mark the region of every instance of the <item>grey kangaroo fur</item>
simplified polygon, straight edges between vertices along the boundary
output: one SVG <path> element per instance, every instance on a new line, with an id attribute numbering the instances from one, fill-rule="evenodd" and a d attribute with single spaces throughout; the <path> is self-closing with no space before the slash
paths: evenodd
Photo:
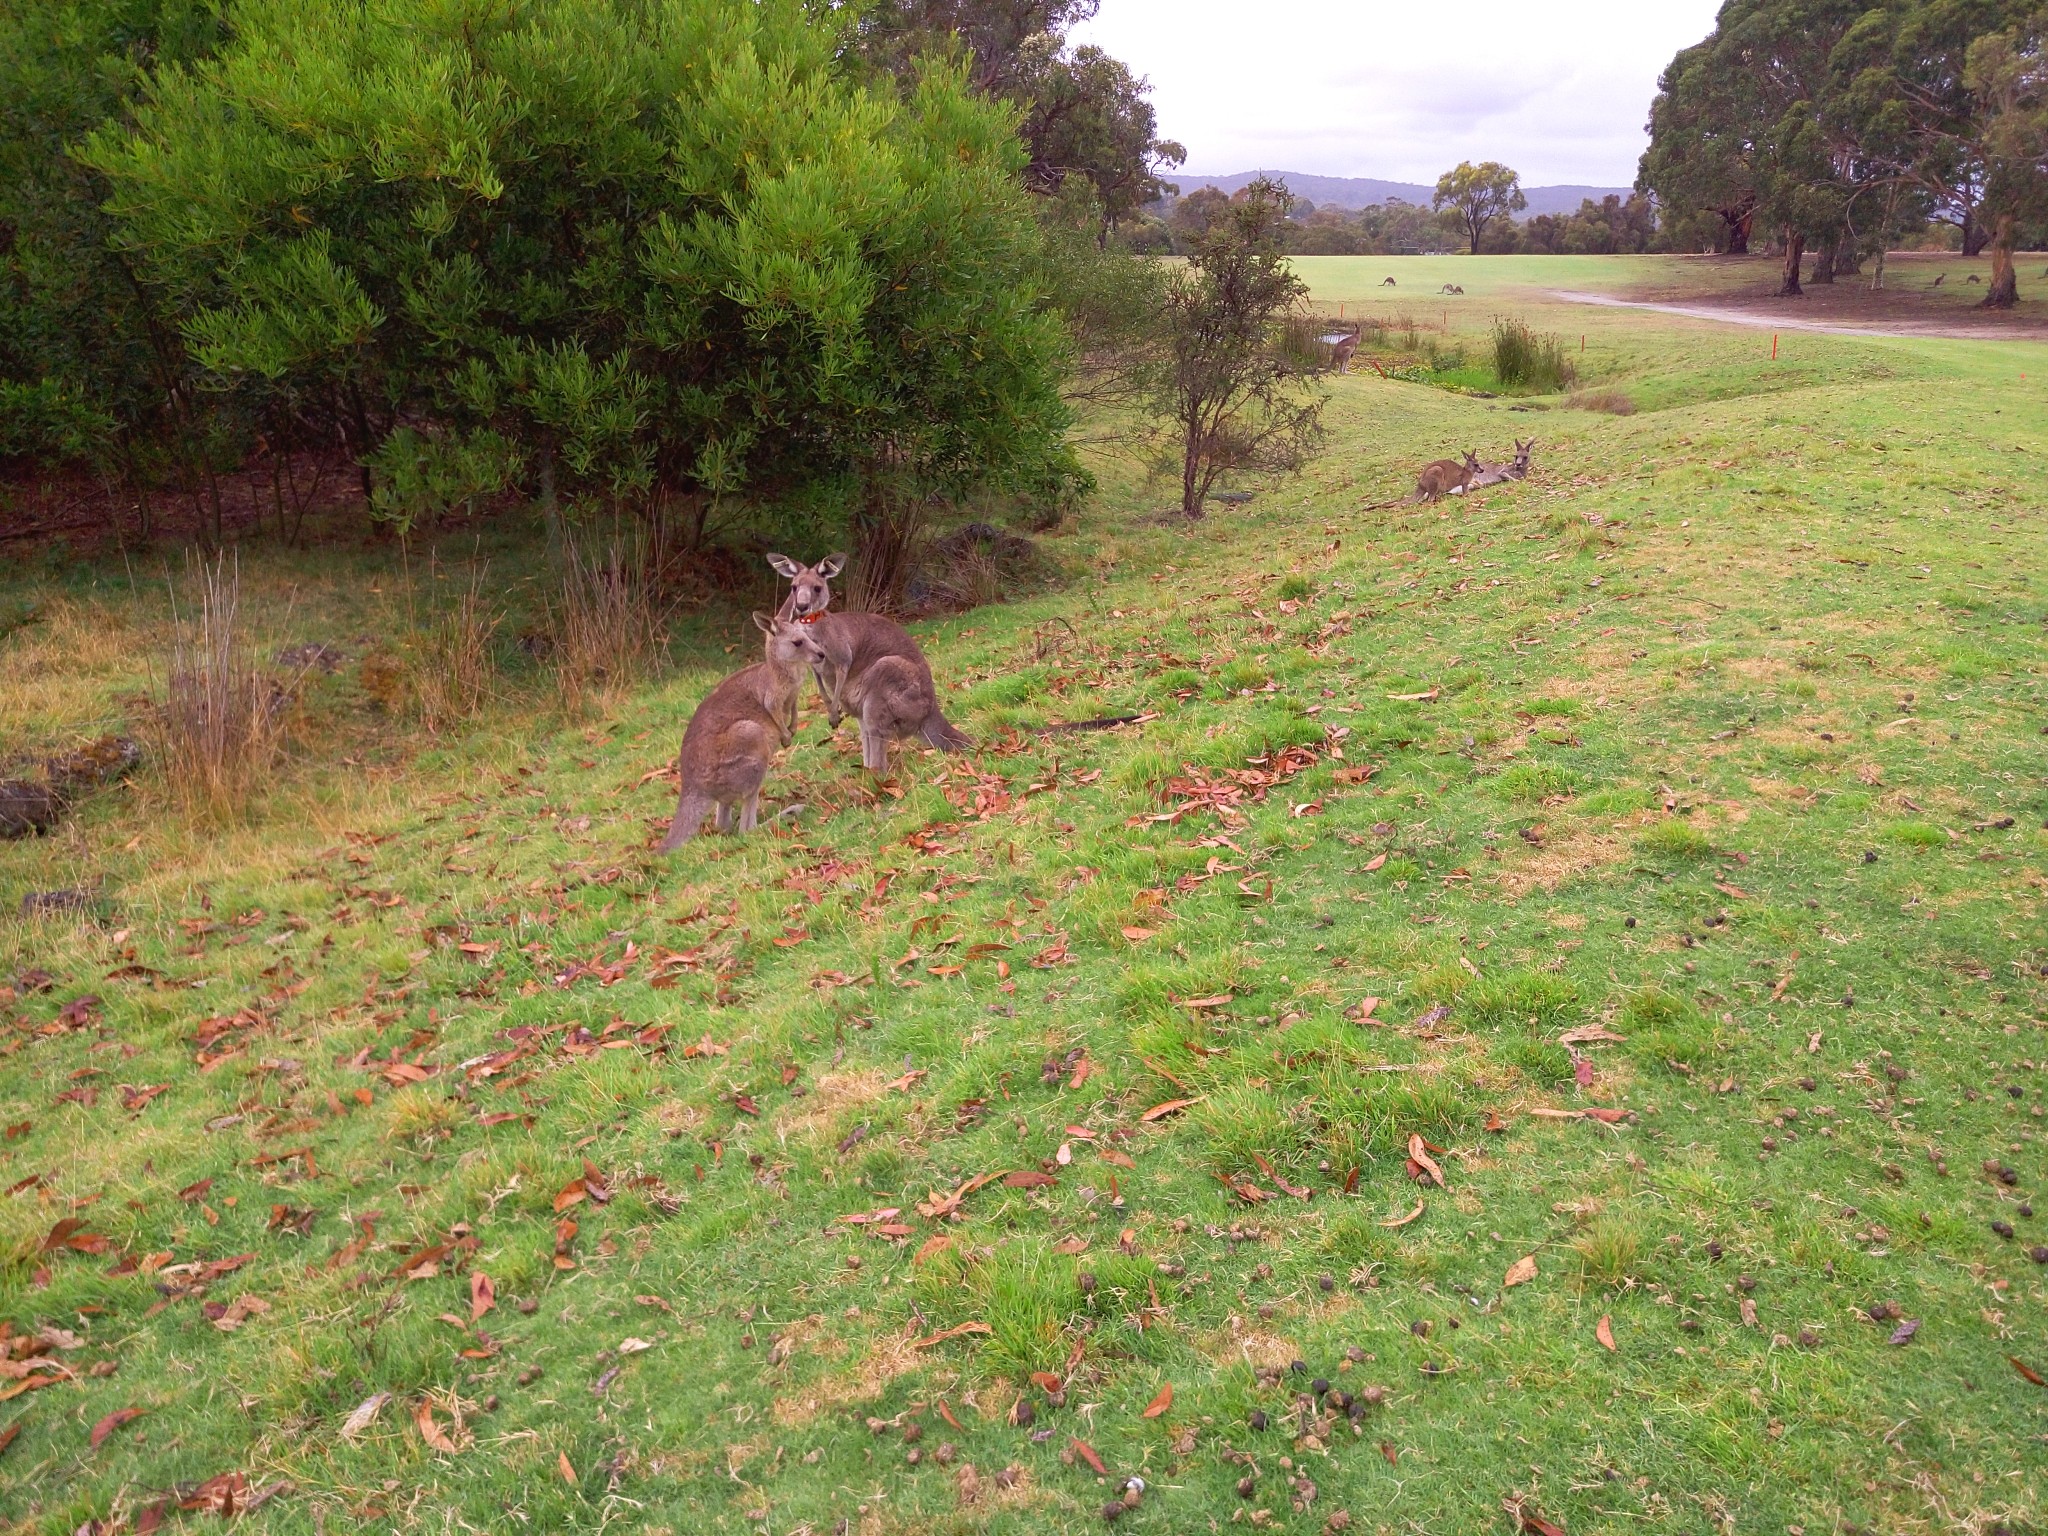
<path id="1" fill-rule="evenodd" d="M 1506 463 L 1486 463 L 1481 466 L 1481 472 L 1471 483 L 1470 488 L 1474 489 L 1502 483 L 1511 480 L 1519 481 L 1526 478 L 1530 467 L 1530 457 L 1536 440 L 1532 438 L 1526 442 L 1516 439 L 1514 457 Z"/>
<path id="2" fill-rule="evenodd" d="M 928 662 L 915 641 L 902 627 L 876 614 L 826 611 L 830 600 L 829 580 L 843 565 L 845 556 L 832 556 L 809 568 L 771 555 L 775 570 L 793 580 L 790 608 L 807 578 L 815 579 L 813 606 L 798 622 L 814 636 L 821 655 L 810 664 L 833 731 L 849 713 L 859 722 L 864 767 L 878 774 L 887 772 L 889 747 L 894 740 L 917 736 L 931 747 L 958 752 L 971 744 L 970 739 L 942 715 Z"/>
<path id="3" fill-rule="evenodd" d="M 714 814 L 718 831 L 730 831 L 737 808 L 741 833 L 753 832 L 758 822 L 759 792 L 776 750 L 788 745 L 794 734 L 797 701 L 806 667 L 814 665 L 821 653 L 811 625 L 755 612 L 752 620 L 766 637 L 764 659 L 728 676 L 699 704 L 686 729 L 678 757 L 680 788 L 677 810 L 660 850 L 669 853 L 697 835 L 707 815 Z"/>
<path id="4" fill-rule="evenodd" d="M 1363 509 L 1368 511 L 1437 501 L 1448 495 L 1462 494 L 1481 473 L 1481 467 L 1474 453 L 1468 449 L 1462 464 L 1448 459 L 1435 461 L 1425 466 L 1418 477 L 1415 491 L 1409 498 L 1371 505 Z"/>

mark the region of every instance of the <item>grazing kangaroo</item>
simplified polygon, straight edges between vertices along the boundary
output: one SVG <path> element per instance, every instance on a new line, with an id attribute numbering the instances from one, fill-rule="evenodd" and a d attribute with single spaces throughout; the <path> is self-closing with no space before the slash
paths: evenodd
<path id="1" fill-rule="evenodd" d="M 1440 291 L 1443 295 L 1463 295 L 1464 291 L 1461 285 L 1446 282 Z"/>
<path id="2" fill-rule="evenodd" d="M 1384 278 L 1380 286 L 1385 287 L 1397 287 L 1396 279 L 1391 276 Z"/>
<path id="3" fill-rule="evenodd" d="M 1363 509 L 1367 511 L 1436 502 L 1449 495 L 1461 495 L 1481 475 L 1481 467 L 1474 453 L 1468 449 L 1462 464 L 1448 459 L 1435 461 L 1425 466 L 1418 477 L 1415 492 L 1406 499 L 1370 505 Z"/>
<path id="4" fill-rule="evenodd" d="M 774 753 L 793 739 L 798 694 L 807 666 L 815 666 L 822 654 L 811 625 L 755 612 L 752 621 L 766 635 L 765 658 L 727 677 L 698 705 L 686 729 L 678 758 L 680 789 L 678 808 L 659 850 L 669 853 L 697 835 L 707 814 L 714 813 L 718 831 L 731 831 L 734 808 L 738 807 L 740 832 L 752 832 L 757 825 L 759 793 Z"/>
<path id="5" fill-rule="evenodd" d="M 777 610 L 776 618 L 807 622 L 828 609 L 831 599 L 830 580 L 842 570 L 849 556 L 843 553 L 834 553 L 821 560 L 814 566 L 805 566 L 778 553 L 769 553 L 766 558 L 772 569 L 792 582 L 791 591 Z"/>
<path id="6" fill-rule="evenodd" d="M 887 771 L 889 746 L 895 740 L 917 735 L 929 746 L 955 752 L 969 746 L 969 738 L 942 716 L 928 662 L 910 634 L 891 621 L 872 613 L 827 612 L 806 626 L 814 635 L 823 654 L 812 665 L 834 730 L 848 713 L 859 722 L 863 765 L 879 774 Z"/>

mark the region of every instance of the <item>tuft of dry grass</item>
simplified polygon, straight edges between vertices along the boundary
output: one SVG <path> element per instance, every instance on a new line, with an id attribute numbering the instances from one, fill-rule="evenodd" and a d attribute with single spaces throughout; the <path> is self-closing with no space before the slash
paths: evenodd
<path id="1" fill-rule="evenodd" d="M 164 700 L 153 713 L 147 729 L 165 780 L 173 795 L 191 814 L 212 820 L 226 817 L 263 780 L 281 752 L 289 694 L 281 684 L 258 669 L 242 623 L 239 565 L 224 554 L 213 562 L 195 561 L 190 577 L 197 594 L 197 612 L 176 618 Z"/>
<path id="2" fill-rule="evenodd" d="M 653 583 L 644 540 L 618 531 L 601 543 L 572 536 L 565 540 L 558 590 L 551 609 L 556 686 L 564 702 L 574 709 L 593 697 L 610 696 L 653 671 L 665 648 L 667 611 Z"/>
<path id="3" fill-rule="evenodd" d="M 488 564 L 472 566 L 468 582 L 453 603 L 425 625 L 416 625 L 410 648 L 412 692 L 424 727 L 437 736 L 452 725 L 473 718 L 489 697 L 496 674 L 493 641 L 504 615 L 488 603 L 485 587 Z"/>
<path id="4" fill-rule="evenodd" d="M 1618 416 L 1629 416 L 1634 414 L 1637 408 L 1631 397 L 1623 391 L 1611 389 L 1578 391 L 1569 396 L 1566 403 L 1569 408 Z"/>

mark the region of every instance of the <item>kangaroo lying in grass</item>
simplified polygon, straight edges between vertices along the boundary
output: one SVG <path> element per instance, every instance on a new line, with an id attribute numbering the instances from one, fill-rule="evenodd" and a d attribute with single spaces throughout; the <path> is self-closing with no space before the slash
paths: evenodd
<path id="1" fill-rule="evenodd" d="M 696 837 L 707 814 L 714 813 L 717 830 L 730 832 L 736 807 L 742 834 L 757 826 L 759 794 L 775 752 L 793 739 L 798 697 L 806 669 L 815 665 L 822 653 L 810 625 L 755 612 L 752 621 L 766 635 L 765 658 L 727 677 L 699 704 L 686 729 L 679 754 L 680 796 L 671 828 L 659 848 L 665 853 Z"/>
<path id="2" fill-rule="evenodd" d="M 798 621 L 814 635 L 820 654 L 811 664 L 833 731 L 850 712 L 859 722 L 864 766 L 876 773 L 887 772 L 889 745 L 896 740 L 917 735 L 929 746 L 955 752 L 970 744 L 968 737 L 945 719 L 939 707 L 929 664 L 913 638 L 902 627 L 876 614 L 826 611 L 830 600 L 829 579 L 843 567 L 844 556 L 831 556 L 811 568 L 771 555 L 773 568 L 792 580 L 792 593 L 782 607 L 788 611 L 802 598 L 812 606 Z"/>
<path id="3" fill-rule="evenodd" d="M 1408 498 L 1368 506 L 1364 510 L 1379 510 L 1396 506 L 1411 506 L 1427 502 L 1433 503 L 1449 495 L 1461 495 L 1481 474 L 1481 467 L 1474 453 L 1468 450 L 1462 463 L 1446 459 L 1435 461 L 1425 466 L 1418 477 L 1415 492 Z"/>
<path id="4" fill-rule="evenodd" d="M 1531 438 L 1526 444 L 1517 438 L 1515 456 L 1507 463 L 1487 463 L 1482 465 L 1480 472 L 1472 481 L 1469 488 L 1474 489 L 1526 478 L 1530 465 L 1530 456 L 1535 440 Z"/>

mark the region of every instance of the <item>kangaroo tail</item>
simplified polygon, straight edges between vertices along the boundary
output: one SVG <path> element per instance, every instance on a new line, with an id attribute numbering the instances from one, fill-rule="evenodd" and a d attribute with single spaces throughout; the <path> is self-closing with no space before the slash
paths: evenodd
<path id="1" fill-rule="evenodd" d="M 710 797 L 685 790 L 681 796 L 670 830 L 659 847 L 660 852 L 671 852 L 698 835 L 704 820 L 714 807 Z"/>
<path id="2" fill-rule="evenodd" d="M 934 709 L 920 727 L 920 735 L 927 745 L 947 751 L 955 752 L 963 750 L 971 745 L 971 739 L 946 719 L 940 711 Z"/>

